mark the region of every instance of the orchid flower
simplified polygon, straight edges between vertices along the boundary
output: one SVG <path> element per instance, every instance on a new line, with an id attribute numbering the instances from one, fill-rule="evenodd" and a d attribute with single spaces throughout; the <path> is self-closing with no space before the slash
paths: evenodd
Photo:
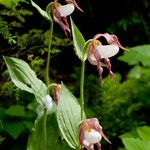
<path id="1" fill-rule="evenodd" d="M 101 150 L 101 144 L 99 142 L 101 141 L 102 137 L 108 142 L 111 144 L 111 143 L 105 135 L 102 130 L 102 128 L 99 124 L 99 122 L 97 118 L 90 118 L 92 119 L 87 119 L 80 123 L 79 128 L 79 141 L 81 146 L 81 150 L 82 148 L 86 148 L 88 150 L 94 150 L 94 145 L 96 145 L 98 150 Z"/>
<path id="2" fill-rule="evenodd" d="M 114 75 L 111 69 L 111 64 L 109 58 L 116 55 L 119 51 L 119 47 L 120 48 L 124 50 L 128 50 L 122 46 L 118 40 L 117 36 L 115 35 L 111 35 L 107 33 L 103 34 L 99 34 L 95 35 L 92 41 L 88 46 L 88 58 L 89 62 L 93 65 L 96 65 L 99 73 L 100 81 L 100 82 L 102 81 L 102 77 L 103 67 L 107 67 L 109 71 L 110 76 L 114 79 Z M 106 40 L 108 44 L 109 45 L 102 45 L 102 43 L 98 40 L 100 37 L 104 37 Z"/>
<path id="3" fill-rule="evenodd" d="M 68 3 L 66 5 L 62 5 L 56 1 L 58 1 L 59 0 L 54 0 L 52 11 L 52 13 L 54 21 L 58 23 L 65 33 L 65 34 L 68 38 L 68 33 L 69 35 L 71 31 L 70 30 L 69 24 L 67 20 L 67 16 L 68 16 L 73 13 L 73 12 L 75 9 L 75 7 L 79 10 L 83 12 L 82 10 L 75 1 L 76 0 L 64 0 Z"/>

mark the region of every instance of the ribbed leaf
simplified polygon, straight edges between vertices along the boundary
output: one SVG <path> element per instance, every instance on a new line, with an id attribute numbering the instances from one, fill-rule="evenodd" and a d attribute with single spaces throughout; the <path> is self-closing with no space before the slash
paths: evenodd
<path id="1" fill-rule="evenodd" d="M 80 113 L 81 109 L 79 104 L 77 100 L 67 88 L 62 84 L 61 92 L 58 99 L 57 116 L 58 124 L 61 131 L 62 135 L 69 145 L 70 147 L 76 149 L 74 148 L 78 147 L 78 126 L 81 120 L 80 119 Z"/>
<path id="2" fill-rule="evenodd" d="M 71 21 L 71 26 L 73 38 L 73 42 L 76 54 L 79 58 L 81 60 L 83 60 L 83 54 L 82 50 L 85 43 L 85 40 L 83 36 L 77 27 L 74 23 L 72 19 L 70 19 Z"/>
<path id="3" fill-rule="evenodd" d="M 11 79 L 16 86 L 21 89 L 29 92 L 34 94 L 36 98 L 39 103 L 42 103 L 42 98 L 46 95 L 47 89 L 46 85 L 40 80 L 37 78 L 35 73 L 26 62 L 20 59 L 11 57 L 4 57 L 6 63 Z"/>

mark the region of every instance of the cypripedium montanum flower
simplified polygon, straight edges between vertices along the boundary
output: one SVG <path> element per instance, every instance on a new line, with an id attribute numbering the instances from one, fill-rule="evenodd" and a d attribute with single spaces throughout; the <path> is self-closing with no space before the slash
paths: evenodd
<path id="1" fill-rule="evenodd" d="M 82 148 L 86 148 L 88 150 L 94 150 L 94 145 L 96 145 L 98 150 L 101 150 L 101 144 L 99 142 L 101 141 L 102 137 L 108 142 L 111 144 L 111 143 L 108 139 L 104 134 L 97 118 L 90 118 L 92 119 L 87 119 L 80 123 L 79 128 L 79 141 L 81 146 L 81 150 Z"/>
<path id="2" fill-rule="evenodd" d="M 107 33 L 104 34 L 99 34 L 95 35 L 92 41 L 88 46 L 88 58 L 89 62 L 93 65 L 96 65 L 99 73 L 100 81 L 100 82 L 102 81 L 102 77 L 103 67 L 107 67 L 110 75 L 114 80 L 114 75 L 111 69 L 111 64 L 109 58 L 116 55 L 119 51 L 119 47 L 120 48 L 124 50 L 128 50 L 122 46 L 119 41 L 116 35 L 111 35 Z M 108 44 L 109 45 L 102 45 L 102 43 L 98 40 L 100 37 L 104 37 L 106 40 Z"/>
<path id="3" fill-rule="evenodd" d="M 73 12 L 75 9 L 75 7 L 79 10 L 83 12 L 82 10 L 75 1 L 76 0 L 65 0 L 67 4 L 66 5 L 62 5 L 56 1 L 58 1 L 59 0 L 55 0 L 53 4 L 52 13 L 54 21 L 58 23 L 65 33 L 65 34 L 67 37 L 69 33 L 69 36 L 71 31 L 70 30 L 69 24 L 67 20 L 67 16 L 68 16 L 73 13 Z"/>

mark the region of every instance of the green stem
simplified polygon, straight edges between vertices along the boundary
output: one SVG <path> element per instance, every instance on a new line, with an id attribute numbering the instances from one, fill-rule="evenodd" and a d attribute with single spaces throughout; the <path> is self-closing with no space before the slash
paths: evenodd
<path id="1" fill-rule="evenodd" d="M 46 147 L 47 143 L 46 145 L 47 141 L 47 132 L 46 128 L 47 116 L 47 109 L 45 107 L 44 111 L 43 120 L 43 148 L 41 149 L 46 150 L 47 149 Z"/>
<path id="2" fill-rule="evenodd" d="M 81 61 L 81 73 L 80 86 L 80 98 L 81 112 L 81 120 L 83 120 L 84 108 L 84 77 L 85 65 L 85 61 Z"/>
<path id="3" fill-rule="evenodd" d="M 48 49 L 47 59 L 46 72 L 46 85 L 49 85 L 50 80 L 49 76 L 49 72 L 50 60 L 51 46 L 52 42 L 53 30 L 53 21 L 51 21 L 50 34 L 49 42 Z"/>
<path id="4" fill-rule="evenodd" d="M 53 31 L 53 21 L 52 20 L 50 21 L 51 25 L 50 30 L 50 34 L 48 48 L 47 59 L 46 70 L 45 74 L 46 82 L 47 87 L 48 86 L 50 82 L 49 73 L 50 60 L 51 48 L 52 43 Z M 47 142 L 47 132 L 46 128 L 47 116 L 47 110 L 45 107 L 44 111 L 43 120 L 43 150 L 44 150 L 48 149 L 46 148 Z"/>

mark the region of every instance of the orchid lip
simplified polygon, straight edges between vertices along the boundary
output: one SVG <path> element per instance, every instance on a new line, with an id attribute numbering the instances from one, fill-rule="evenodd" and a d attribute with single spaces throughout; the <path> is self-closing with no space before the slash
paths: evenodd
<path id="1" fill-rule="evenodd" d="M 102 138 L 101 134 L 95 130 L 92 129 L 90 132 L 85 131 L 84 136 L 85 140 L 92 144 L 94 144 L 100 142 Z"/>
<path id="2" fill-rule="evenodd" d="M 61 15 L 61 17 L 66 17 L 73 13 L 73 12 L 75 9 L 74 5 L 72 4 L 68 4 L 61 6 L 57 8 L 57 9 Z"/>
<path id="3" fill-rule="evenodd" d="M 98 51 L 98 52 L 102 59 L 103 58 L 109 58 L 116 55 L 119 51 L 119 47 L 115 45 L 99 45 L 94 48 Z"/>

